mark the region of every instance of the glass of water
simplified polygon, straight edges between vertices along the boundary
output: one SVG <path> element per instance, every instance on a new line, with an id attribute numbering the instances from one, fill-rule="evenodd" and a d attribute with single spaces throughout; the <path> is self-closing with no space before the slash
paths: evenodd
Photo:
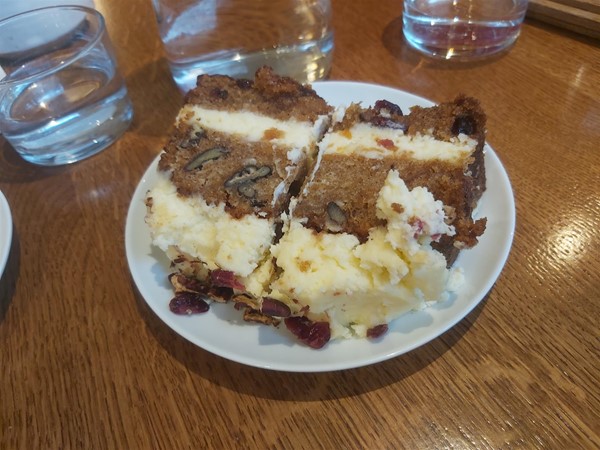
<path id="1" fill-rule="evenodd" d="M 23 159 L 35 164 L 51 166 L 73 163 L 99 152 L 115 141 L 130 125 L 134 113 L 124 83 L 118 72 L 113 52 L 102 15 L 94 9 L 80 6 L 59 6 L 38 9 L 13 16 L 0 21 L 0 131 Z"/>
<path id="2" fill-rule="evenodd" d="M 319 80 L 327 76 L 331 65 L 333 46 L 333 32 L 331 26 L 331 0 L 153 0 L 161 38 L 174 79 L 183 93 L 195 86 L 197 76 L 203 74 L 223 74 L 238 78 L 253 78 L 257 69 L 264 65 L 271 66 L 277 74 L 292 77 L 303 83 Z"/>
<path id="3" fill-rule="evenodd" d="M 414 48 L 426 55 L 435 58 L 453 60 L 477 60 L 499 53 L 509 48 L 517 40 L 527 8 L 528 0 L 404 0 L 403 21 L 403 29 L 406 41 Z"/>

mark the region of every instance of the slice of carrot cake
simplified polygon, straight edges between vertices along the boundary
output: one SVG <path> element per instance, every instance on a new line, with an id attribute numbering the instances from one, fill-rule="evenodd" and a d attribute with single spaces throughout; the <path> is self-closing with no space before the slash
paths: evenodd
<path id="1" fill-rule="evenodd" d="M 302 334 L 316 323 L 328 323 L 332 337 L 377 336 L 384 332 L 389 322 L 408 311 L 423 308 L 427 302 L 442 300 L 460 284 L 460 272 L 449 269 L 460 249 L 473 246 L 485 228 L 485 219 L 473 221 L 472 212 L 485 187 L 483 160 L 485 117 L 477 101 L 460 96 L 455 101 L 428 108 L 415 108 L 405 116 L 397 105 L 382 100 L 369 108 L 351 105 L 340 122 L 321 139 L 317 163 L 305 181 L 299 198 L 291 200 L 282 238 L 272 249 L 278 278 L 272 282 L 270 297 L 289 305 L 292 316 L 303 317 L 287 319 L 286 323 L 293 332 Z"/>
<path id="2" fill-rule="evenodd" d="M 167 253 L 174 266 L 174 271 L 199 281 L 204 293 L 217 300 L 229 300 L 233 290 L 246 292 L 260 299 L 272 276 L 269 248 L 275 239 L 280 216 L 287 206 L 291 192 L 304 177 L 310 161 L 316 153 L 316 144 L 328 126 L 330 107 L 310 87 L 301 85 L 289 78 L 276 76 L 268 67 L 257 71 L 255 80 L 237 80 L 224 76 L 199 76 L 196 88 L 188 93 L 176 120 L 175 130 L 162 155 L 159 164 L 159 182 L 147 195 L 147 222 L 150 227 L 154 244 Z M 182 287 L 183 277 L 176 275 L 172 280 L 180 291 L 193 290 Z M 183 300 L 183 311 L 187 307 Z"/>

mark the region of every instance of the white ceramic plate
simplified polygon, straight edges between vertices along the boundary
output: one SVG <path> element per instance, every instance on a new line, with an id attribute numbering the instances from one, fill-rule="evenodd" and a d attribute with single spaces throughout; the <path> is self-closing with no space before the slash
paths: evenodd
<path id="1" fill-rule="evenodd" d="M 0 192 L 0 277 L 3 273 L 7 262 L 11 247 L 13 226 L 10 208 L 6 199 L 2 192 Z"/>
<path id="2" fill-rule="evenodd" d="M 487 189 L 481 200 L 477 215 L 488 219 L 485 233 L 475 248 L 461 252 L 456 263 L 464 268 L 466 282 L 455 298 L 422 311 L 409 313 L 391 323 L 387 334 L 380 340 L 339 340 L 328 343 L 323 349 L 313 350 L 299 343 L 282 325 L 278 328 L 243 322 L 240 311 L 236 311 L 231 304 L 212 304 L 209 313 L 182 317 L 171 313 L 168 305 L 173 293 L 167 279 L 169 265 L 162 252 L 152 246 L 148 229 L 144 222 L 145 209 L 144 200 L 145 194 L 155 183 L 158 158 L 149 167 L 135 191 L 129 210 L 126 226 L 126 252 L 132 276 L 140 292 L 153 311 L 172 329 L 188 340 L 210 352 L 240 363 L 268 369 L 298 372 L 315 372 L 345 369 L 367 365 L 395 357 L 418 347 L 439 336 L 467 315 L 482 299 L 492 287 L 506 261 L 512 242 L 515 223 L 515 209 L 512 191 L 506 172 L 492 149 L 487 145 L 485 159 L 487 178 Z M 431 106 L 432 102 L 405 92 L 381 86 L 352 82 L 318 82 L 313 85 L 317 92 L 333 106 L 361 101 L 365 107 L 380 99 L 386 99 L 398 104 L 406 113 L 411 105 Z"/>

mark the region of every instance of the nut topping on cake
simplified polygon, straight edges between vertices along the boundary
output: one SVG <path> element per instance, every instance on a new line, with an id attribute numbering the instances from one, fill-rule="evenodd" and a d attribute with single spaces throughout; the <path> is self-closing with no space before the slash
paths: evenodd
<path id="1" fill-rule="evenodd" d="M 226 187 L 231 187 L 238 186 L 243 184 L 254 183 L 258 179 L 263 178 L 271 174 L 272 171 L 270 167 L 266 166 L 257 167 L 257 166 L 250 164 L 239 171 L 235 173 L 232 177 L 227 180 L 224 185 Z"/>
<path id="2" fill-rule="evenodd" d="M 202 167 L 203 164 L 208 161 L 217 159 L 224 155 L 228 153 L 228 150 L 222 147 L 213 147 L 198 154 L 191 159 L 184 167 L 184 171 L 191 171 Z"/>
<path id="3" fill-rule="evenodd" d="M 347 221 L 346 215 L 342 208 L 336 202 L 332 201 L 327 204 L 327 215 L 326 226 L 328 230 L 334 232 L 338 232 L 342 230 Z"/>

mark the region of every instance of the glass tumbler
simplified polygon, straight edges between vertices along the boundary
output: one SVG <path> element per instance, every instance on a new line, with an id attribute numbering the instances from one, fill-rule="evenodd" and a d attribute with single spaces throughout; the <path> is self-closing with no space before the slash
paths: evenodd
<path id="1" fill-rule="evenodd" d="M 154 7 L 164 48 L 175 81 L 183 92 L 194 87 L 198 74 L 223 74 L 238 78 L 253 78 L 255 71 L 263 65 L 271 66 L 276 73 L 292 77 L 303 83 L 314 81 L 326 77 L 330 69 L 333 46 L 333 33 L 331 27 L 331 6 L 329 0 L 153 0 Z"/>
<path id="2" fill-rule="evenodd" d="M 59 6 L 38 9 L 8 17 L 0 22 L 0 131 L 22 158 L 32 163 L 49 166 L 73 163 L 99 152 L 115 141 L 130 125 L 133 113 L 124 82 L 117 70 L 116 63 L 102 15 L 94 9 L 80 6 Z"/>
<path id="3" fill-rule="evenodd" d="M 426 55 L 434 58 L 458 60 L 473 60 L 485 58 L 508 49 L 517 40 L 527 8 L 528 0 L 404 0 L 403 21 L 404 37 L 411 46 Z"/>

